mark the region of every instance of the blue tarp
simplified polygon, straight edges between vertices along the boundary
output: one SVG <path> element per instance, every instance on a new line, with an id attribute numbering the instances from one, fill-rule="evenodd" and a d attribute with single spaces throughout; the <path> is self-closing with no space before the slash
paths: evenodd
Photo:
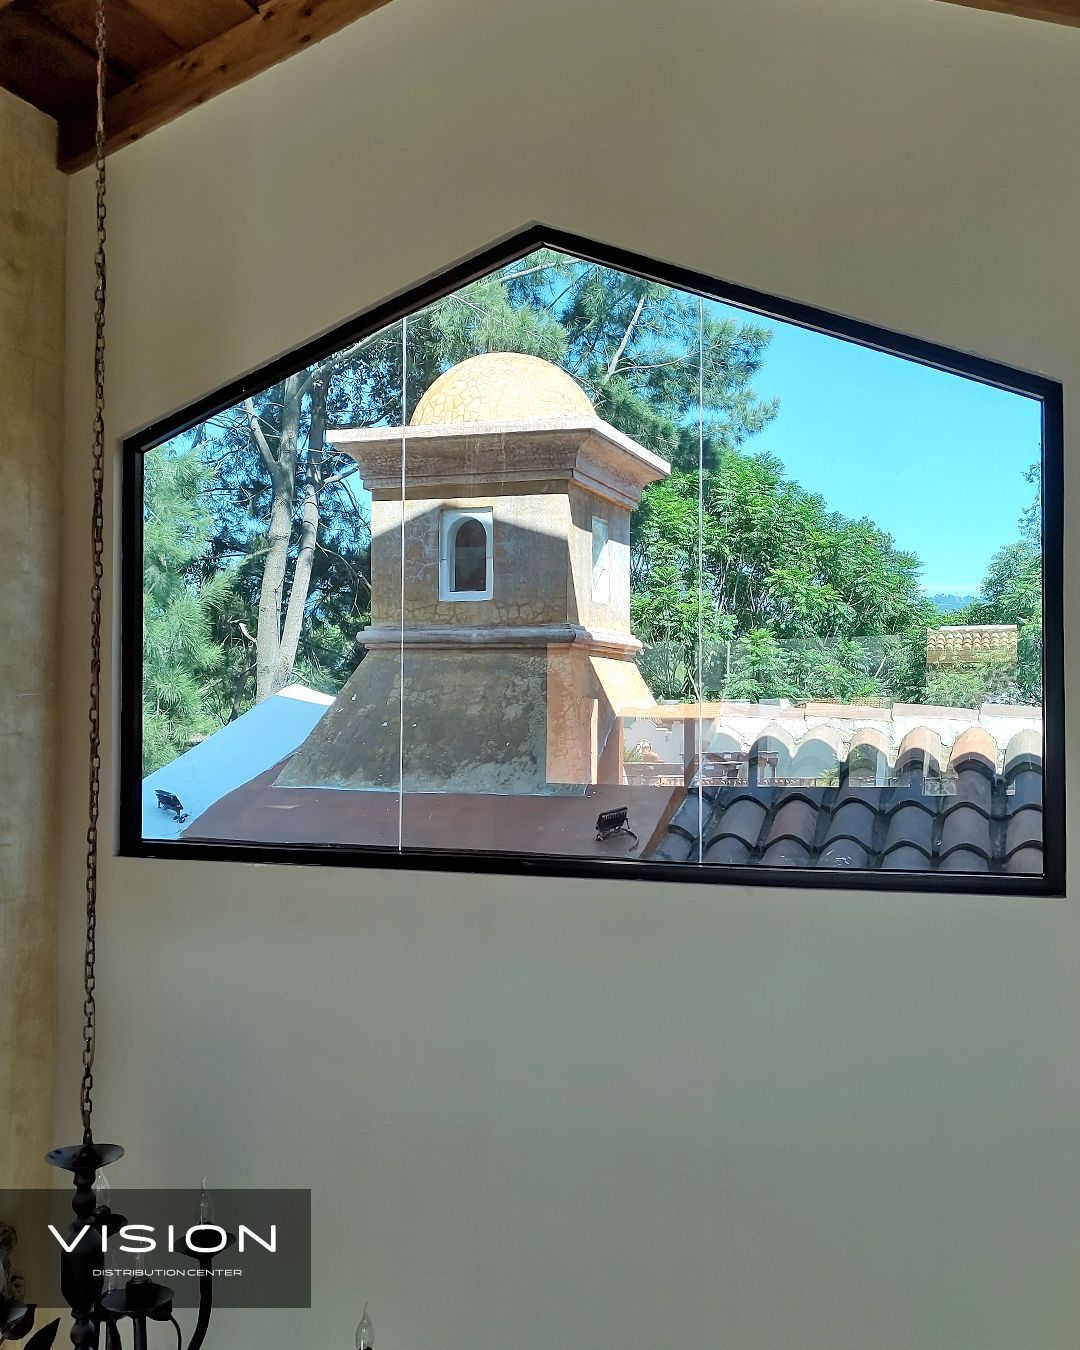
<path id="1" fill-rule="evenodd" d="M 247 783 L 296 749 L 305 739 L 334 700 L 298 684 L 290 686 L 262 702 L 143 780 L 142 815 L 145 839 L 176 839 L 210 806 L 235 789 Z M 158 806 L 155 789 L 166 790 L 179 798 L 188 817 L 182 824 Z"/>

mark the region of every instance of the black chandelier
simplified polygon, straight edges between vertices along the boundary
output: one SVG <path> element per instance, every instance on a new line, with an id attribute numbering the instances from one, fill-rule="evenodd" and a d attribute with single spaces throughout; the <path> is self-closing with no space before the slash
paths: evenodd
<path id="1" fill-rule="evenodd" d="M 198 1271 L 197 1319 L 187 1344 L 174 1314 L 174 1290 L 151 1279 L 135 1260 L 135 1274 L 120 1287 L 112 1287 L 113 1272 L 106 1271 L 109 1234 L 118 1232 L 127 1221 L 107 1204 L 111 1190 L 102 1170 L 125 1154 L 121 1145 L 95 1142 L 92 1125 L 96 1021 L 95 987 L 101 758 L 100 734 L 103 564 L 105 312 L 106 286 L 106 197 L 105 130 L 106 29 L 105 0 L 95 0 L 96 76 L 95 176 L 96 190 L 94 413 L 92 440 L 92 540 L 91 635 L 89 694 L 89 792 L 86 843 L 84 993 L 80 1113 L 83 1130 L 82 1143 L 52 1150 L 45 1161 L 72 1174 L 74 1190 L 68 1240 L 61 1245 L 60 1290 L 71 1316 L 70 1342 L 78 1350 L 124 1350 L 123 1324 L 130 1321 L 132 1350 L 147 1350 L 150 1322 L 170 1323 L 175 1331 L 177 1350 L 202 1350 L 213 1307 L 214 1256 L 234 1245 L 236 1237 L 213 1225 L 205 1184 L 200 1200 L 198 1224 L 169 1253 L 189 1260 Z M 25 1341 L 24 1350 L 50 1350 L 62 1323 L 60 1317 L 35 1330 L 36 1306 L 22 1299 L 21 1281 L 8 1279 L 6 1253 L 15 1240 L 13 1230 L 0 1224 L 0 1345 Z M 198 1227 L 214 1227 L 219 1243 L 213 1253 L 189 1245 Z M 372 1350 L 373 1330 L 365 1308 L 355 1336 L 358 1350 Z"/>

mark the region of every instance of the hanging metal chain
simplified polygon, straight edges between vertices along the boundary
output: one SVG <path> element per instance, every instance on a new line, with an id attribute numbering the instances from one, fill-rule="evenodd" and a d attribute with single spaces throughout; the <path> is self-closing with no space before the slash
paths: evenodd
<path id="1" fill-rule="evenodd" d="M 92 449 L 92 563 L 89 704 L 89 800 L 86 860 L 86 939 L 84 965 L 84 1016 L 80 1107 L 85 1143 L 91 1140 L 93 1073 L 96 1045 L 95 981 L 101 758 L 101 683 L 103 558 L 104 550 L 104 416 L 106 249 L 106 182 L 104 112 L 105 108 L 106 47 L 105 0 L 96 0 L 96 114 L 95 147 L 96 200 L 94 397 Z"/>

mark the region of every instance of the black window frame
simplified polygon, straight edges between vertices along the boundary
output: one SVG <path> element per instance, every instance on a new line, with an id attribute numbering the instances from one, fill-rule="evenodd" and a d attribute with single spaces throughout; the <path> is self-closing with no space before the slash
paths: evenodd
<path id="1" fill-rule="evenodd" d="M 1066 800 L 1063 577 L 1064 499 L 1063 385 L 1054 379 L 757 290 L 535 222 L 495 242 L 179 410 L 128 435 L 122 442 L 120 555 L 121 593 L 119 855 L 126 857 L 361 867 L 392 867 L 432 871 L 691 882 L 707 885 L 1064 897 L 1066 873 Z M 142 833 L 143 455 L 224 409 L 539 248 L 548 248 L 762 315 L 1039 400 L 1042 406 L 1043 763 L 1044 873 L 1036 875 L 864 871 L 589 859 L 564 856 L 415 848 L 207 843 L 146 839 Z"/>

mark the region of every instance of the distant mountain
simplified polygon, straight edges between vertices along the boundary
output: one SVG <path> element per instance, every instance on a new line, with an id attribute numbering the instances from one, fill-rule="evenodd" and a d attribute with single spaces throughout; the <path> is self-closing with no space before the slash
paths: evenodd
<path id="1" fill-rule="evenodd" d="M 942 612 L 953 613 L 960 610 L 974 601 L 978 597 L 971 595 L 962 596 L 953 594 L 935 594 L 928 597 Z"/>

